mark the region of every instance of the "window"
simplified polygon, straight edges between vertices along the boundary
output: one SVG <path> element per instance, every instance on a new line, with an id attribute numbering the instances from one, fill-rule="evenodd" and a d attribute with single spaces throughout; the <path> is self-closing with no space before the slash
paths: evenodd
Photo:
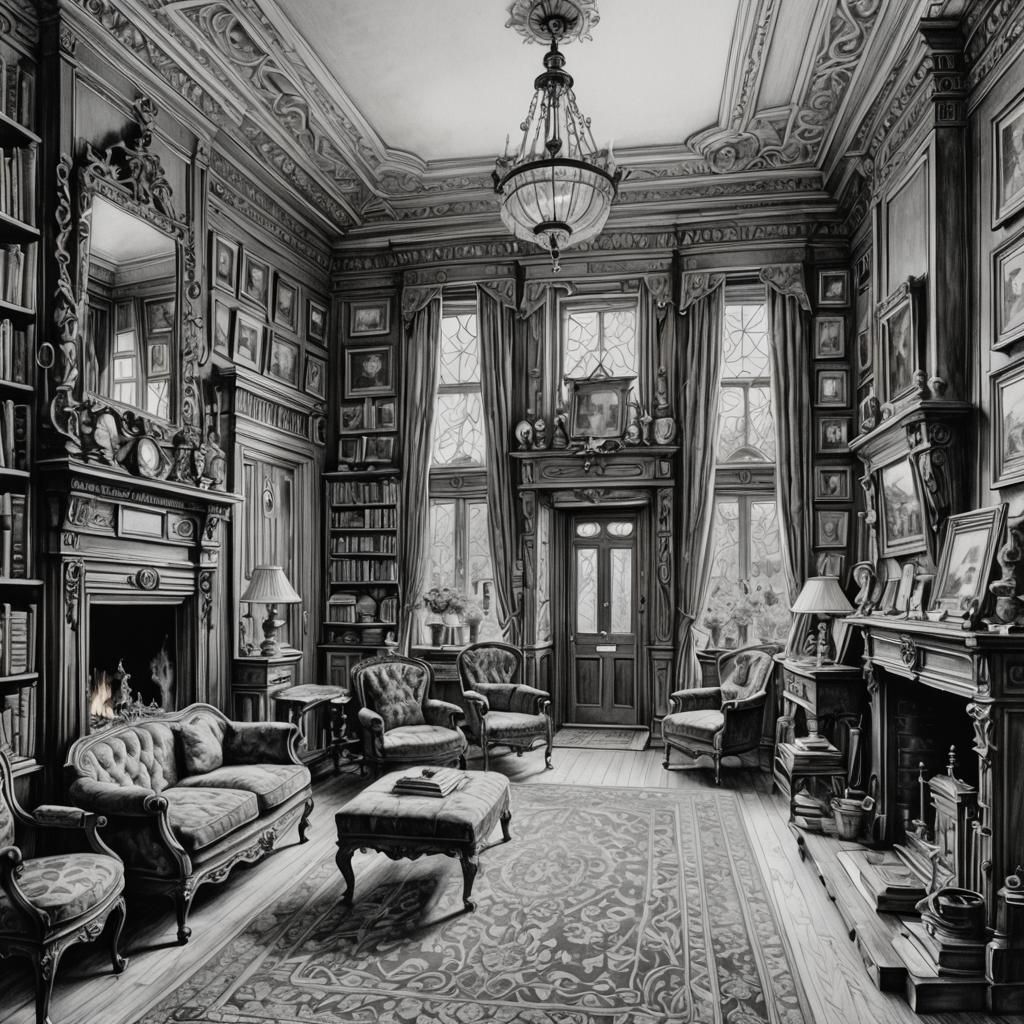
<path id="1" fill-rule="evenodd" d="M 442 317 L 439 382 L 435 410 L 432 466 L 483 466 L 485 460 L 477 321 L 475 309 L 451 313 Z"/>
<path id="2" fill-rule="evenodd" d="M 600 367 L 610 376 L 635 376 L 638 371 L 636 344 L 636 305 L 634 301 L 624 302 L 617 300 L 591 298 L 585 301 L 565 301 L 560 304 L 562 351 L 562 377 L 580 379 L 588 377 Z"/>
<path id="3" fill-rule="evenodd" d="M 779 526 L 774 490 L 776 452 L 773 413 L 771 404 L 769 344 L 766 306 L 753 295 L 731 290 L 726 296 L 720 392 L 711 579 L 703 624 L 711 633 L 714 647 L 732 647 L 763 640 L 785 640 L 790 618 L 782 569 Z"/>

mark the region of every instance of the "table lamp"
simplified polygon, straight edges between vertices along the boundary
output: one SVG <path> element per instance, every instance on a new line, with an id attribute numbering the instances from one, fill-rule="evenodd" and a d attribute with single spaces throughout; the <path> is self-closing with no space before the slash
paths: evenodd
<path id="1" fill-rule="evenodd" d="M 837 577 L 827 576 L 815 576 L 807 579 L 791 610 L 796 613 L 817 614 L 820 618 L 816 648 L 817 656 L 816 661 L 817 665 L 832 664 L 834 659 L 830 630 L 830 617 L 850 615 L 854 610 L 841 588 Z"/>
<path id="2" fill-rule="evenodd" d="M 302 599 L 290 584 L 281 566 L 261 565 L 253 568 L 248 584 L 240 599 L 244 603 L 261 603 L 267 605 L 267 617 L 262 624 L 264 639 L 260 647 L 261 655 L 265 657 L 275 657 L 281 652 L 277 640 L 277 632 L 285 621 L 277 619 L 277 605 L 301 603 Z"/>

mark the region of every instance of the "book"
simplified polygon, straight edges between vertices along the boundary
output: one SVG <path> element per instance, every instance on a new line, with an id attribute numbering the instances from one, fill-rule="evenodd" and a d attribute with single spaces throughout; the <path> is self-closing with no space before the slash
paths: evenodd
<path id="1" fill-rule="evenodd" d="M 413 771 L 397 779 L 393 787 L 393 792 L 400 794 L 418 795 L 438 797 L 446 796 L 464 784 L 468 777 L 465 772 L 452 768 L 442 768 L 424 767 Z"/>

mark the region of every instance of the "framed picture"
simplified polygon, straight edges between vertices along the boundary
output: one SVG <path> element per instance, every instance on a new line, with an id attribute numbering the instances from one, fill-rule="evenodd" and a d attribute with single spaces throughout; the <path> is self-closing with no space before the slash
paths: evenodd
<path id="1" fill-rule="evenodd" d="M 821 270 L 818 274 L 818 298 L 817 305 L 822 306 L 845 306 L 849 304 L 850 281 L 849 271 L 845 269 L 835 269 L 833 270 Z"/>
<path id="2" fill-rule="evenodd" d="M 852 420 L 851 416 L 822 416 L 817 419 L 816 446 L 816 453 L 823 454 L 847 452 L 850 437 Z"/>
<path id="3" fill-rule="evenodd" d="M 383 346 L 353 348 L 345 350 L 345 397 L 355 397 L 363 395 L 393 394 L 393 351 L 390 346 Z"/>
<path id="4" fill-rule="evenodd" d="M 291 386 L 298 388 L 301 363 L 301 354 L 299 346 L 295 343 L 282 337 L 275 332 L 272 336 L 267 371 L 270 376 Z"/>
<path id="5" fill-rule="evenodd" d="M 992 393 L 991 411 L 993 442 L 993 488 L 1021 482 L 1024 478 L 1024 363 L 1017 363 L 993 375 L 991 379 Z"/>
<path id="6" fill-rule="evenodd" d="M 321 345 L 326 344 L 328 311 L 326 306 L 312 299 L 307 299 L 306 308 L 306 333 L 308 340 Z"/>
<path id="7" fill-rule="evenodd" d="M 893 402 L 908 393 L 913 388 L 913 373 L 923 362 L 922 344 L 924 323 L 923 310 L 923 278 L 911 278 L 900 286 L 878 306 L 876 312 L 880 330 L 882 362 L 881 371 L 881 382 L 884 388 L 883 401 Z"/>
<path id="8" fill-rule="evenodd" d="M 852 468 L 848 466 L 817 466 L 814 471 L 814 496 L 815 500 L 836 501 L 849 501 L 852 497 Z"/>
<path id="9" fill-rule="evenodd" d="M 299 307 L 298 286 L 279 273 L 274 274 L 274 285 L 273 322 L 277 325 L 294 332 L 298 332 L 298 321 Z"/>
<path id="10" fill-rule="evenodd" d="M 993 188 L 993 229 L 1019 213 L 1024 206 L 1024 93 L 1020 93 L 992 120 Z"/>
<path id="11" fill-rule="evenodd" d="M 149 343 L 147 350 L 147 375 L 152 378 L 169 375 L 169 344 L 165 341 Z"/>
<path id="12" fill-rule="evenodd" d="M 364 437 L 363 461 L 368 463 L 391 462 L 394 455 L 395 439 L 393 435 L 378 435 Z"/>
<path id="13" fill-rule="evenodd" d="M 232 356 L 234 361 L 257 371 L 262 369 L 264 330 L 264 322 L 241 310 L 235 312 L 233 348 Z"/>
<path id="14" fill-rule="evenodd" d="M 339 432 L 346 433 L 361 433 L 366 427 L 368 422 L 366 402 L 362 401 L 355 402 L 341 402 L 339 409 Z"/>
<path id="15" fill-rule="evenodd" d="M 307 353 L 305 366 L 304 389 L 307 393 L 321 399 L 326 398 L 326 364 L 324 359 Z"/>
<path id="16" fill-rule="evenodd" d="M 881 554 L 887 557 L 908 552 L 921 550 L 925 547 L 924 514 L 916 474 L 909 459 L 902 459 L 881 468 L 878 474 L 878 497 L 881 507 L 879 511 Z"/>
<path id="17" fill-rule="evenodd" d="M 816 546 L 824 548 L 845 548 L 847 543 L 849 519 L 849 510 L 816 510 Z"/>
<path id="18" fill-rule="evenodd" d="M 256 304 L 266 311 L 268 306 L 270 279 L 270 269 L 268 264 L 256 259 L 247 252 L 243 252 L 240 271 L 239 296 Z"/>
<path id="19" fill-rule="evenodd" d="M 213 350 L 230 359 L 231 343 L 232 307 L 214 297 L 213 302 Z"/>
<path id="20" fill-rule="evenodd" d="M 845 556 L 837 552 L 824 551 L 818 553 L 816 557 L 816 567 L 818 575 L 841 577 L 845 561 Z"/>
<path id="21" fill-rule="evenodd" d="M 396 404 L 394 399 L 387 399 L 373 401 L 373 426 L 378 429 L 385 430 L 390 430 L 395 428 L 396 422 Z"/>
<path id="22" fill-rule="evenodd" d="M 349 336 L 354 337 L 360 337 L 387 334 L 390 329 L 390 299 L 383 299 L 375 301 L 368 301 L 352 302 L 350 306 L 350 315 Z"/>
<path id="23" fill-rule="evenodd" d="M 962 615 L 974 606 L 980 608 L 984 601 L 996 551 L 1003 539 L 1008 507 L 1004 504 L 949 516 L 946 525 L 946 534 L 931 595 L 929 611 L 942 612 L 953 616 Z"/>
<path id="24" fill-rule="evenodd" d="M 149 335 L 171 332 L 175 325 L 175 300 L 171 298 L 165 298 L 145 301 L 146 328 Z"/>
<path id="25" fill-rule="evenodd" d="M 816 377 L 816 402 L 819 406 L 846 407 L 849 403 L 849 378 L 847 369 L 818 369 Z"/>
<path id="26" fill-rule="evenodd" d="M 1024 232 L 1019 234 L 993 253 L 993 307 L 995 315 L 995 328 L 992 348 L 1001 349 L 1024 337 Z"/>
<path id="27" fill-rule="evenodd" d="M 239 245 L 213 232 L 211 236 L 211 248 L 212 286 L 227 291 L 233 296 L 236 292 L 238 279 Z"/>
<path id="28" fill-rule="evenodd" d="M 858 373 L 862 376 L 870 372 L 873 362 L 872 354 L 871 333 L 870 327 L 866 327 L 858 332 L 856 344 L 856 362 Z"/>
<path id="29" fill-rule="evenodd" d="M 873 253 L 871 249 L 867 249 L 857 260 L 855 266 L 855 278 L 858 291 L 866 290 L 870 284 L 871 280 L 871 265 Z"/>
<path id="30" fill-rule="evenodd" d="M 634 381 L 633 377 L 602 377 L 568 381 L 571 389 L 570 408 L 570 436 L 574 440 L 621 438 L 625 430 L 630 390 Z"/>
<path id="31" fill-rule="evenodd" d="M 815 318 L 815 334 L 814 357 L 818 359 L 836 359 L 845 357 L 845 318 L 840 316 L 830 316 Z"/>
<path id="32" fill-rule="evenodd" d="M 338 460 L 340 464 L 346 464 L 350 465 L 363 463 L 363 436 L 350 438 L 343 438 L 339 439 L 338 448 Z"/>

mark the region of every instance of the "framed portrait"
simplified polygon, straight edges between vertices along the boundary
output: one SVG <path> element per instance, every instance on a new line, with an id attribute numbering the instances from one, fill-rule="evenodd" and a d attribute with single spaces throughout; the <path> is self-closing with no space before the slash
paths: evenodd
<path id="1" fill-rule="evenodd" d="M 326 362 L 321 358 L 307 353 L 305 363 L 304 390 L 309 394 L 321 399 L 326 398 Z"/>
<path id="2" fill-rule="evenodd" d="M 856 347 L 856 364 L 859 375 L 863 376 L 870 372 L 873 364 L 870 326 L 857 332 Z"/>
<path id="3" fill-rule="evenodd" d="M 212 286 L 227 291 L 233 296 L 237 291 L 239 255 L 239 245 L 213 232 L 211 238 L 211 266 Z"/>
<path id="4" fill-rule="evenodd" d="M 175 300 L 171 298 L 164 298 L 145 301 L 146 330 L 149 335 L 153 335 L 171 332 L 175 325 Z"/>
<path id="5" fill-rule="evenodd" d="M 231 352 L 231 341 L 232 307 L 217 298 L 213 298 L 213 347 L 214 351 L 230 359 Z"/>
<path id="6" fill-rule="evenodd" d="M 264 325 L 261 320 L 241 310 L 235 312 L 232 358 L 239 364 L 258 371 L 262 369 L 264 333 Z"/>
<path id="7" fill-rule="evenodd" d="M 390 299 L 383 300 L 352 302 L 350 306 L 350 313 L 349 336 L 354 337 L 360 337 L 387 334 L 390 329 Z"/>
<path id="8" fill-rule="evenodd" d="M 625 430 L 630 392 L 634 377 L 596 377 L 568 381 L 571 390 L 570 403 L 570 437 L 574 440 L 621 438 Z"/>
<path id="9" fill-rule="evenodd" d="M 390 346 L 376 346 L 345 349 L 345 397 L 352 397 L 393 393 L 393 351 Z"/>
<path id="10" fill-rule="evenodd" d="M 876 312 L 881 341 L 880 349 L 882 357 L 881 382 L 884 389 L 882 399 L 891 403 L 909 393 L 913 386 L 913 373 L 923 362 L 922 344 L 924 324 L 923 307 L 924 291 L 923 278 L 910 278 L 878 305 Z"/>
<path id="11" fill-rule="evenodd" d="M 814 496 L 815 500 L 832 501 L 849 501 L 852 497 L 852 468 L 848 466 L 816 466 L 814 472 Z"/>
<path id="12" fill-rule="evenodd" d="M 849 510 L 840 510 L 828 509 L 826 510 L 816 510 L 816 546 L 824 548 L 845 548 L 847 543 L 849 520 Z"/>
<path id="13" fill-rule="evenodd" d="M 815 318 L 814 357 L 818 359 L 837 359 L 844 358 L 846 354 L 845 335 L 845 318 L 840 316 L 828 316 Z"/>
<path id="14" fill-rule="evenodd" d="M 993 212 L 993 228 L 997 227 L 1024 209 L 1024 93 L 1020 93 L 992 120 Z"/>
<path id="15" fill-rule="evenodd" d="M 279 335 L 275 332 L 272 336 L 267 371 L 269 376 L 298 389 L 301 361 L 301 351 L 297 344 Z"/>
<path id="16" fill-rule="evenodd" d="M 376 429 L 385 430 L 393 430 L 396 425 L 396 403 L 394 399 L 386 399 L 384 400 L 377 400 L 372 403 L 373 413 L 373 425 Z"/>
<path id="17" fill-rule="evenodd" d="M 945 539 L 939 561 L 928 610 L 943 613 L 956 617 L 970 611 L 973 606 L 979 609 L 984 602 L 996 551 L 1003 539 L 1008 507 L 1004 504 L 949 516 L 947 521 Z"/>
<path id="18" fill-rule="evenodd" d="M 830 407 L 845 407 L 849 405 L 849 380 L 848 371 L 844 369 L 818 369 L 816 376 L 816 402 L 819 406 Z"/>
<path id="19" fill-rule="evenodd" d="M 1001 349 L 1024 337 L 1024 232 L 1019 234 L 993 253 L 993 306 L 995 318 L 992 348 Z"/>
<path id="20" fill-rule="evenodd" d="M 991 379 L 992 395 L 991 407 L 993 451 L 993 488 L 1021 482 L 1024 478 L 1024 363 L 1017 363 L 994 374 Z"/>
<path id="21" fill-rule="evenodd" d="M 925 545 L 925 532 L 924 513 L 915 469 L 909 459 L 902 459 L 881 468 L 878 473 L 878 497 L 881 507 L 879 511 L 881 555 L 888 557 L 907 552 L 922 550 Z"/>
<path id="22" fill-rule="evenodd" d="M 168 376 L 170 370 L 169 359 L 169 344 L 165 341 L 159 342 L 150 342 L 147 348 L 147 376 L 152 377 Z"/>
<path id="23" fill-rule="evenodd" d="M 274 274 L 274 284 L 273 323 L 295 333 L 298 329 L 298 320 L 299 298 L 297 285 L 279 273 Z"/>
<path id="24" fill-rule="evenodd" d="M 320 345 L 326 345 L 328 311 L 326 306 L 310 298 L 306 304 L 306 333 L 308 340 Z"/>
<path id="25" fill-rule="evenodd" d="M 395 439 L 393 435 L 376 435 L 364 437 L 363 461 L 369 463 L 391 462 L 394 455 Z"/>
<path id="26" fill-rule="evenodd" d="M 356 401 L 354 402 L 341 402 L 339 408 L 339 432 L 346 433 L 361 433 L 368 425 L 367 401 Z"/>
<path id="27" fill-rule="evenodd" d="M 850 277 L 848 269 L 834 269 L 832 270 L 821 270 L 818 274 L 818 294 L 817 305 L 822 306 L 845 306 L 849 304 L 850 282 Z"/>
<path id="28" fill-rule="evenodd" d="M 266 312 L 268 305 L 270 282 L 270 269 L 268 264 L 255 258 L 247 252 L 243 251 L 240 269 L 239 296 L 258 305 Z"/>
<path id="29" fill-rule="evenodd" d="M 822 416 L 817 419 L 816 442 L 816 454 L 847 453 L 851 433 L 852 417 L 848 416 Z"/>
<path id="30" fill-rule="evenodd" d="M 363 463 L 363 444 L 364 438 L 360 436 L 350 438 L 342 437 L 338 443 L 338 458 L 339 464 L 355 465 Z"/>

